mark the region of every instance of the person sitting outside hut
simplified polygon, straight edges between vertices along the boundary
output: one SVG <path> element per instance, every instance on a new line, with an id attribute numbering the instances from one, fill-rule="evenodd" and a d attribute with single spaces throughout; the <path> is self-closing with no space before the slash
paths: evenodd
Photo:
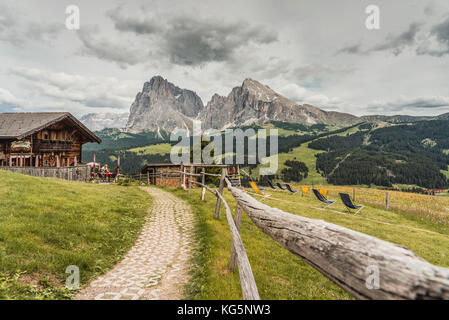
<path id="1" fill-rule="evenodd" d="M 110 181 L 111 173 L 108 168 L 108 166 L 106 163 L 103 168 L 103 170 L 105 177 L 106 178 L 109 183 Z"/>

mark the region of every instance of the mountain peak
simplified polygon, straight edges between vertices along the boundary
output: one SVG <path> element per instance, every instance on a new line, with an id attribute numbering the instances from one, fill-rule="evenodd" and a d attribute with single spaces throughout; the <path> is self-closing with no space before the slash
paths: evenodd
<path id="1" fill-rule="evenodd" d="M 233 126 L 259 124 L 272 120 L 288 122 L 311 124 L 320 123 L 352 123 L 356 121 L 356 117 L 347 116 L 337 112 L 330 114 L 318 108 L 311 106 L 301 106 L 277 93 L 269 87 L 251 78 L 245 79 L 240 87 L 235 87 L 227 97 L 221 97 L 215 94 L 207 105 L 199 115 L 198 119 L 202 120 L 206 128 L 222 129 Z"/>
<path id="2" fill-rule="evenodd" d="M 157 75 L 158 76 L 153 76 L 150 80 L 150 81 L 145 82 L 143 88 L 143 92 L 146 92 L 154 88 L 158 88 L 162 86 L 162 85 L 166 86 L 171 83 L 166 79 L 161 76 Z"/>
<path id="3" fill-rule="evenodd" d="M 249 78 L 247 78 L 243 81 L 242 86 L 244 88 L 258 88 L 264 90 L 271 90 L 269 87 L 261 83 L 256 80 Z"/>
<path id="4" fill-rule="evenodd" d="M 245 79 L 242 85 L 242 89 L 248 92 L 253 95 L 258 99 L 264 101 L 272 101 L 281 96 L 278 94 L 269 87 L 257 81 L 250 78 L 246 78 L 248 79 Z"/>
<path id="5" fill-rule="evenodd" d="M 199 96 L 194 92 L 186 89 L 182 89 L 160 76 L 153 76 L 150 81 L 144 83 L 142 92 L 138 93 L 135 100 L 131 106 L 129 119 L 127 124 L 127 128 L 132 131 L 154 130 L 157 131 L 163 130 L 170 131 L 176 128 L 191 128 L 192 119 L 196 117 L 203 108 L 203 104 Z"/>

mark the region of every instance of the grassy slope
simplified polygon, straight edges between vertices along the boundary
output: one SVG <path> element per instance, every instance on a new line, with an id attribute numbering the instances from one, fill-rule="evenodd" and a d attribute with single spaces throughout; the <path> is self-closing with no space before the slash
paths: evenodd
<path id="1" fill-rule="evenodd" d="M 367 205 L 360 216 L 345 213 L 341 204 L 336 204 L 333 210 L 321 210 L 316 200 L 310 196 L 293 195 L 281 192 L 272 192 L 272 197 L 265 202 L 269 205 L 294 214 L 316 219 L 321 219 L 398 244 L 406 246 L 433 264 L 449 267 L 449 221 L 447 215 L 434 221 L 425 215 L 416 214 L 412 209 L 404 211 L 394 210 L 386 211 L 375 205 L 370 205 L 364 202 L 365 192 L 378 191 L 371 189 L 356 189 L 358 202 Z M 242 238 L 250 260 L 259 290 L 262 299 L 348 299 L 348 295 L 307 264 L 284 249 L 262 232 L 244 214 L 242 222 Z M 238 272 L 232 273 L 228 270 L 231 240 L 223 209 L 219 221 L 212 218 L 215 199 L 208 192 L 205 203 L 199 201 L 200 190 L 194 190 L 190 199 L 184 190 L 170 190 L 191 203 L 198 217 L 197 236 L 201 245 L 200 250 L 196 252 L 196 264 L 198 265 L 193 274 L 195 282 L 189 287 L 189 297 L 196 299 L 241 299 L 241 293 Z M 229 192 L 225 191 L 225 196 L 231 208 L 235 208 L 235 202 Z M 439 201 L 438 206 L 445 207 L 449 200 L 441 198 L 432 198 L 432 202 Z M 392 194 L 392 204 L 399 204 L 407 198 L 400 199 L 398 195 Z M 335 198 L 337 190 L 330 193 L 331 198 Z M 415 198 L 415 194 L 405 194 Z M 378 197 L 377 193 L 373 196 Z"/>
<path id="2" fill-rule="evenodd" d="M 314 185 L 318 184 L 321 185 L 328 185 L 327 180 L 321 174 L 316 172 L 316 155 L 325 151 L 309 149 L 308 146 L 310 142 L 302 144 L 301 146 L 292 149 L 292 151 L 287 153 L 279 153 L 278 158 L 278 175 L 284 167 L 285 168 L 284 162 L 288 160 L 292 160 L 301 161 L 305 163 L 309 170 L 309 176 L 300 183 Z M 343 132 L 335 135 L 343 135 L 355 133 L 359 130 L 358 127 L 354 127 Z M 259 177 L 259 172 L 258 168 L 253 171 L 253 177 Z"/>
<path id="3" fill-rule="evenodd" d="M 67 298 L 71 295 L 61 287 L 66 279 L 65 268 L 70 265 L 77 265 L 81 272 L 81 282 L 86 283 L 95 276 L 106 271 L 116 263 L 135 241 L 150 203 L 148 195 L 143 191 L 135 187 L 126 187 L 79 183 L 54 179 L 36 178 L 12 173 L 0 170 L 0 234 L 0 298 L 38 299 L 43 298 L 50 299 Z"/>
<path id="4" fill-rule="evenodd" d="M 149 154 L 166 154 L 171 152 L 172 147 L 173 146 L 168 143 L 160 143 L 162 144 L 158 144 L 142 147 L 129 149 L 128 151 L 133 152 L 134 152 L 140 155 Z"/>

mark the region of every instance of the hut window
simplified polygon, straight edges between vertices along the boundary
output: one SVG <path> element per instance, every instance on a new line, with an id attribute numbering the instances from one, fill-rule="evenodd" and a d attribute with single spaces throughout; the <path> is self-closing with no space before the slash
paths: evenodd
<path id="1" fill-rule="evenodd" d="M 49 140 L 50 136 L 49 137 L 49 132 L 48 131 L 44 131 L 43 134 L 43 139 L 45 140 Z"/>

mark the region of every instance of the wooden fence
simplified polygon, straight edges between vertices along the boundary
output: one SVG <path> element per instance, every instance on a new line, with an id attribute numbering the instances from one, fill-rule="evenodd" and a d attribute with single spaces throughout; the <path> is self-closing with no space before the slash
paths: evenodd
<path id="1" fill-rule="evenodd" d="M 81 165 L 74 167 L 59 167 L 61 168 L 54 167 L 17 167 L 1 166 L 0 169 L 22 174 L 38 177 L 46 177 L 57 178 L 66 180 L 75 181 L 88 182 L 90 179 L 90 175 L 91 167 L 86 165 Z"/>
<path id="2" fill-rule="evenodd" d="M 217 199 L 214 217 L 219 218 L 220 207 L 223 202 L 232 238 L 232 248 L 229 267 L 232 271 L 238 265 L 243 296 L 246 300 L 259 299 L 257 287 L 245 249 L 239 233 L 242 212 L 245 212 L 255 225 L 289 251 L 306 262 L 357 299 L 449 299 L 449 269 L 435 266 L 417 256 L 410 250 L 401 246 L 384 241 L 371 236 L 320 220 L 311 219 L 288 213 L 259 202 L 243 190 L 232 186 L 225 177 L 226 172 L 224 168 L 220 177 L 219 190 L 212 189 L 204 184 L 205 173 L 198 174 L 176 171 L 182 181 L 184 176 L 202 176 L 202 182 L 195 183 L 203 188 L 201 197 L 204 201 L 204 194 L 206 190 L 215 195 Z M 233 218 L 230 208 L 222 195 L 225 184 L 237 202 L 235 219 Z M 373 275 L 379 278 L 378 287 L 371 285 L 370 280 Z M 189 179 L 189 193 L 192 186 Z"/>

